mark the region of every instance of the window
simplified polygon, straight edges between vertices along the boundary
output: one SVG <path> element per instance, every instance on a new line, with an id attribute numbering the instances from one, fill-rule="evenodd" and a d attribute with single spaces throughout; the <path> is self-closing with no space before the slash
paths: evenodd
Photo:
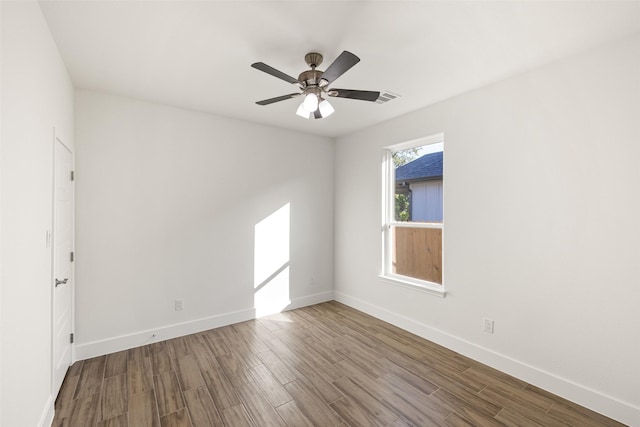
<path id="1" fill-rule="evenodd" d="M 412 286 L 444 296 L 442 271 L 443 213 L 443 157 L 444 139 L 442 134 L 430 137 L 388 147 L 384 151 L 383 189 L 384 193 L 383 218 L 383 272 L 382 277 L 399 284 Z"/>

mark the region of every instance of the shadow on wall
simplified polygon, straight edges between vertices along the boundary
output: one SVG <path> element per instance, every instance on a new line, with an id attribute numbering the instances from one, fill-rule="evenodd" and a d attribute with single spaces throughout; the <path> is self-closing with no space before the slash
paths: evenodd
<path id="1" fill-rule="evenodd" d="M 283 206 L 255 225 L 254 238 L 254 302 L 255 316 L 259 317 L 281 312 L 290 304 L 289 268 L 290 260 L 290 202 Z"/>

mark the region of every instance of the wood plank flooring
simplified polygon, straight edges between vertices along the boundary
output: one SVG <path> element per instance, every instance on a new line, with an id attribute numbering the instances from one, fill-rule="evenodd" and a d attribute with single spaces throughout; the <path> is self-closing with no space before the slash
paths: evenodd
<path id="1" fill-rule="evenodd" d="M 341 426 L 587 426 L 621 426 L 617 422 L 348 307 L 333 301 L 78 362 L 69 369 L 56 402 L 53 426 L 146 427 L 255 426 L 322 427 Z"/>

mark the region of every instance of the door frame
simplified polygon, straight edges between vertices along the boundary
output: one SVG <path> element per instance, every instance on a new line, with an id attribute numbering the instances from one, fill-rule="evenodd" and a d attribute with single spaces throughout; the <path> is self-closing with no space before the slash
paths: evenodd
<path id="1" fill-rule="evenodd" d="M 75 153 L 73 148 L 68 142 L 69 140 L 65 134 L 55 127 L 53 127 L 52 160 L 52 179 L 51 183 L 52 187 L 51 200 L 51 230 L 47 236 L 49 241 L 51 257 L 50 281 L 51 299 L 51 339 L 50 346 L 51 357 L 50 364 L 51 368 L 50 383 L 51 390 L 54 397 L 60 390 L 54 390 L 55 380 L 54 339 L 55 339 L 55 298 L 54 294 L 55 290 L 55 248 L 56 200 L 56 191 L 55 187 L 56 179 L 56 143 L 59 143 L 71 152 L 72 170 L 75 170 Z M 72 262 L 70 268 L 70 279 L 71 305 L 70 309 L 71 323 L 71 331 L 75 332 L 75 262 Z M 72 249 L 75 255 L 75 185 L 71 185 L 71 190 L 72 212 L 71 216 L 72 244 Z M 75 348 L 75 343 L 71 343 L 71 358 L 70 363 L 72 364 L 76 361 Z"/>

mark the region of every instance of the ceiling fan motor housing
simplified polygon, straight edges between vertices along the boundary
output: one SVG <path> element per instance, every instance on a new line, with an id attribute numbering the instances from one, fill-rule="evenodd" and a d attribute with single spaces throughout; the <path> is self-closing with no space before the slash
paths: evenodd
<path id="1" fill-rule="evenodd" d="M 309 70 L 303 72 L 299 75 L 298 80 L 303 83 L 305 87 L 310 87 L 319 85 L 320 79 L 323 73 L 324 72 L 317 70 L 313 69 Z"/>

